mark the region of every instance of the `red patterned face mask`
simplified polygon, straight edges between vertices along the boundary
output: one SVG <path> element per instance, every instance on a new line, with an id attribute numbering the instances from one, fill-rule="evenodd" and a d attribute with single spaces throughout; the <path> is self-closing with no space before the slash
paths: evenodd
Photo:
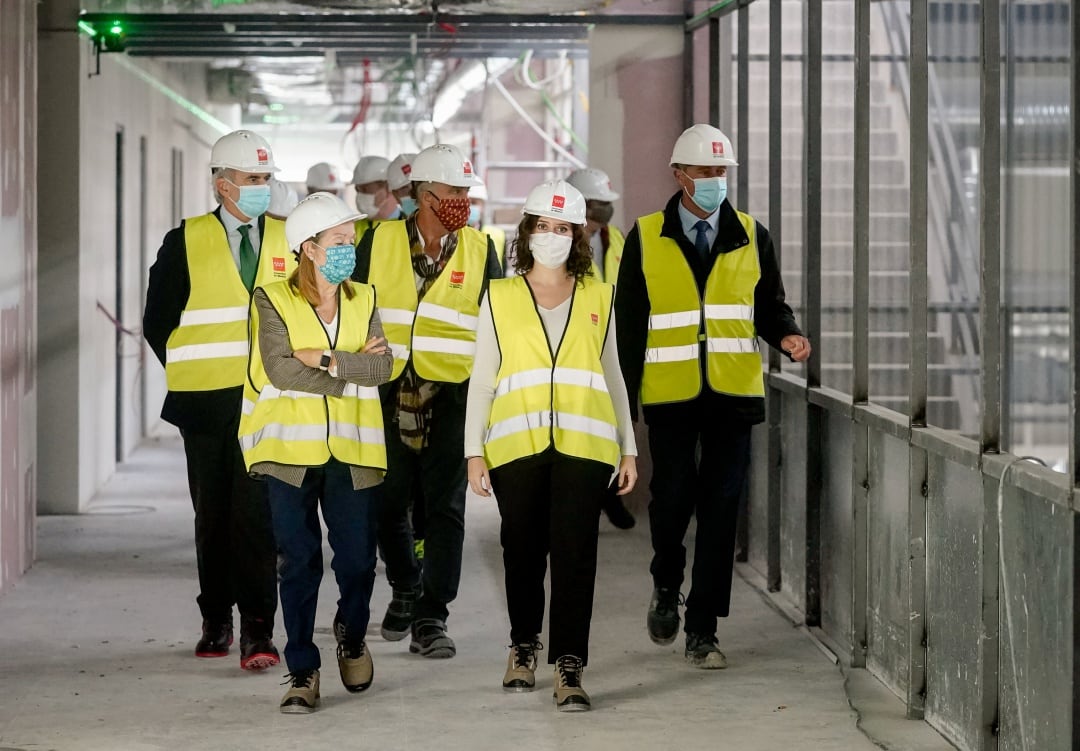
<path id="1" fill-rule="evenodd" d="M 437 208 L 433 209 L 436 216 L 448 232 L 454 232 L 466 226 L 469 217 L 470 205 L 468 197 L 439 199 L 435 196 L 439 203 Z"/>

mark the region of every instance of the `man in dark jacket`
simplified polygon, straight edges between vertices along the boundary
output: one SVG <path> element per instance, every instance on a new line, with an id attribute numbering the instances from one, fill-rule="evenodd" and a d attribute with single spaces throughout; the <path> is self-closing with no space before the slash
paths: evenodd
<path id="1" fill-rule="evenodd" d="M 646 619 L 650 637 L 657 644 L 674 642 L 680 623 L 678 604 L 687 553 L 683 543 L 691 515 L 696 513 L 697 527 L 690 593 L 685 601 L 686 661 L 700 668 L 726 668 L 726 659 L 716 644 L 717 617 L 727 617 L 729 610 L 738 504 L 749 463 L 751 426 L 765 419 L 764 386 L 758 337 L 798 361 L 807 360 L 811 350 L 788 305 L 775 254 L 766 228 L 751 217 L 736 211 L 726 200 L 726 172 L 736 164 L 730 140 L 715 127 L 699 124 L 685 131 L 676 142 L 670 162 L 679 191 L 660 212 L 639 218 L 627 239 L 619 272 L 615 309 L 620 360 L 629 394 L 640 394 L 647 426 L 653 470 L 649 511 L 654 556 L 650 568 L 655 588 Z"/>
<path id="2" fill-rule="evenodd" d="M 199 657 L 225 657 L 233 640 L 233 604 L 239 610 L 241 621 L 241 668 L 252 670 L 277 665 L 280 656 L 271 638 L 276 608 L 276 557 L 265 485 L 247 476 L 238 441 L 238 428 L 248 356 L 248 313 L 252 288 L 286 277 L 297 266 L 285 240 L 283 222 L 262 216 L 270 204 L 269 180 L 274 167 L 269 144 L 254 132 L 236 131 L 220 138 L 211 151 L 211 167 L 215 192 L 221 205 L 211 213 L 189 218 L 167 234 L 150 273 L 143 322 L 143 334 L 166 371 L 167 392 L 161 417 L 179 428 L 184 442 L 190 491 L 195 513 L 195 535 L 200 588 L 198 602 L 203 619 L 202 634 L 194 652 Z"/>

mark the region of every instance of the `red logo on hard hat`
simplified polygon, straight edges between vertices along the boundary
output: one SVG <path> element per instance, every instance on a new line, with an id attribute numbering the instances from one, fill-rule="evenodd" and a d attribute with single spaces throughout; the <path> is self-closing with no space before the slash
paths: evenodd
<path id="1" fill-rule="evenodd" d="M 592 323 L 595 325 L 598 325 L 599 319 L 599 317 L 597 313 L 591 313 L 590 315 Z"/>
<path id="2" fill-rule="evenodd" d="M 473 169 L 470 161 L 466 160 L 463 163 L 463 167 L 464 175 L 469 176 L 473 175 Z"/>
<path id="3" fill-rule="evenodd" d="M 273 257 L 273 268 L 274 272 L 284 273 L 286 269 L 286 266 L 284 257 Z"/>
<path id="4" fill-rule="evenodd" d="M 268 162 L 269 158 L 268 151 L 262 148 L 257 148 L 256 153 L 257 159 L 260 164 L 264 164 Z"/>
<path id="5" fill-rule="evenodd" d="M 465 271 L 452 271 L 450 275 L 450 283 L 454 285 L 460 285 L 463 283 L 465 276 Z"/>
<path id="6" fill-rule="evenodd" d="M 713 154 L 715 155 L 724 156 L 724 146 L 723 142 L 717 141 L 712 143 Z"/>
<path id="7" fill-rule="evenodd" d="M 401 171 L 405 176 L 409 176 L 411 173 L 411 164 L 403 164 L 401 167 Z"/>
<path id="8" fill-rule="evenodd" d="M 551 206 L 552 210 L 558 211 L 562 211 L 565 207 L 565 197 L 561 195 L 553 195 L 552 200 Z"/>

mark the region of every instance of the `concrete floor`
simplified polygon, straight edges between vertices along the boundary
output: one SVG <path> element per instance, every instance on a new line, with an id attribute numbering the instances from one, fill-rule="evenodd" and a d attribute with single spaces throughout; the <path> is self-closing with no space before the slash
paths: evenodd
<path id="1" fill-rule="evenodd" d="M 558 714 L 551 704 L 551 671 L 542 666 L 534 694 L 506 694 L 500 688 L 508 638 L 495 504 L 470 497 L 461 593 L 451 608 L 449 628 L 459 647 L 456 659 L 435 662 L 407 654 L 408 641 L 384 643 L 376 625 L 390 596 L 381 569 L 372 606 L 375 623 L 369 641 L 375 664 L 375 683 L 366 694 L 348 695 L 337 678 L 329 627 L 336 597 L 328 567 L 320 604 L 320 640 L 324 661 L 322 706 L 313 716 L 282 716 L 277 710 L 284 667 L 256 675 L 240 671 L 237 656 L 206 661 L 191 655 L 199 628 L 191 515 L 180 443 L 169 439 L 140 448 L 83 516 L 41 518 L 37 563 L 14 590 L 0 598 L 0 750 L 110 751 L 330 748 L 405 749 L 648 749 L 715 747 L 751 749 L 936 749 L 951 748 L 923 723 L 902 720 L 902 704 L 864 674 L 855 677 L 874 716 L 860 719 L 845 693 L 845 675 L 805 636 L 737 576 L 732 617 L 720 625 L 719 639 L 731 668 L 714 672 L 691 669 L 682 660 L 682 639 L 666 649 L 651 644 L 643 626 L 650 590 L 647 519 L 631 532 L 619 532 L 603 520 L 591 663 L 583 681 L 595 704 L 591 713 Z M 872 742 L 857 725 L 880 735 Z M 279 616 L 278 645 L 285 644 Z"/>

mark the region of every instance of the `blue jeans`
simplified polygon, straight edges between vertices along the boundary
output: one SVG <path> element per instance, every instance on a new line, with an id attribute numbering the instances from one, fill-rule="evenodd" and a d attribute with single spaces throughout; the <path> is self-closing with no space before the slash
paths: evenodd
<path id="1" fill-rule="evenodd" d="M 323 576 L 322 534 L 317 509 L 320 503 L 333 555 L 331 562 L 340 594 L 336 619 L 345 627 L 346 641 L 357 644 L 364 640 L 370 615 L 369 605 L 374 583 L 376 562 L 376 532 L 380 487 L 354 491 L 349 467 L 333 459 L 327 465 L 307 469 L 301 488 L 297 488 L 271 477 L 267 481 L 274 533 L 280 556 L 279 582 L 281 607 L 287 636 L 285 659 L 290 672 L 318 669 L 321 663 L 319 651 L 313 640 L 319 587 Z"/>

